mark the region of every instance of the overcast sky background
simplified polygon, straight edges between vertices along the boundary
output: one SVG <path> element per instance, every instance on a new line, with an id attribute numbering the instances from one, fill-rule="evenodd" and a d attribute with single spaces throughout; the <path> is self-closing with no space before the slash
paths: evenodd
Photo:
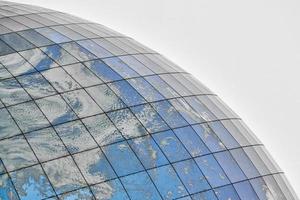
<path id="1" fill-rule="evenodd" d="M 300 197 L 300 133 L 299 129 L 300 119 L 300 0 L 253 0 L 249 1 L 231 0 L 137 0 L 85 0 L 81 1 L 67 0 L 12 0 L 16 2 L 33 4 L 69 13 L 96 22 L 100 23 L 131 37 L 164 55 L 191 73 L 222 98 L 233 110 L 237 112 L 262 141 L 286 174 L 291 183 Z"/>

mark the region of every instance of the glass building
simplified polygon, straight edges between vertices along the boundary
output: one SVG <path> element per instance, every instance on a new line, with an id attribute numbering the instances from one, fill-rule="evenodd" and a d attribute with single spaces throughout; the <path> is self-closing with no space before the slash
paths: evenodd
<path id="1" fill-rule="evenodd" d="M 59 199 L 106 200 L 158 200 L 162 199 L 195 200 L 294 200 L 298 199 L 281 170 L 272 159 L 261 143 L 234 112 L 229 108 L 213 93 L 181 68 L 154 51 L 123 35 L 103 26 L 63 13 L 39 7 L 0 1 L 0 200 L 55 200 Z"/>

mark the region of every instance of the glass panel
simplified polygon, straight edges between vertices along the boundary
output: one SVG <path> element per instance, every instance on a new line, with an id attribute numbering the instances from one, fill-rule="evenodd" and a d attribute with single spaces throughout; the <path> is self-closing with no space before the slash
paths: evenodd
<path id="1" fill-rule="evenodd" d="M 172 128 L 180 127 L 188 125 L 187 123 L 179 113 L 169 102 L 165 100 L 166 101 L 161 101 L 156 103 L 152 103 L 152 105 L 154 108 L 165 121 L 168 125 Z"/>
<path id="2" fill-rule="evenodd" d="M 280 188 L 275 180 L 273 176 L 264 176 L 263 178 L 269 189 L 271 191 L 274 198 L 274 199 L 287 200 L 283 193 L 282 192 Z"/>
<path id="3" fill-rule="evenodd" d="M 120 131 L 125 138 L 131 138 L 139 136 L 146 135 L 147 133 L 146 129 L 142 126 L 142 125 L 134 116 L 130 111 L 129 109 L 122 109 L 124 110 L 114 111 L 116 112 L 111 112 L 107 114 L 112 121 L 115 125 Z"/>
<path id="4" fill-rule="evenodd" d="M 205 121 L 206 120 L 202 118 L 201 114 L 197 113 L 183 98 L 179 98 L 177 99 L 172 99 L 168 101 L 175 107 L 175 108 L 184 118 L 189 124 L 191 124 L 200 123 Z"/>
<path id="5" fill-rule="evenodd" d="M 216 153 L 215 156 L 216 159 L 220 164 L 225 172 L 227 176 L 230 180 L 232 182 L 236 182 L 241 181 L 246 179 L 245 175 L 244 174 L 236 162 L 227 150 L 226 152 L 224 152 Z"/>
<path id="6" fill-rule="evenodd" d="M 174 167 L 180 178 L 183 182 L 189 193 L 195 193 L 203 191 L 210 189 L 210 187 L 208 183 L 200 170 L 194 160 L 189 160 L 181 162 L 180 162 L 173 164 Z"/>
<path id="7" fill-rule="evenodd" d="M 18 169 L 32 165 L 37 163 L 37 160 L 29 146 L 23 136 L 17 136 L 12 138 L 3 140 L 0 141 L 0 156 L 3 162 L 6 167 L 7 171 L 10 171 Z"/>
<path id="8" fill-rule="evenodd" d="M 161 198 L 159 194 L 154 185 L 149 177 L 146 172 L 142 172 L 140 173 L 139 173 L 124 177 L 120 180 L 123 182 L 124 186 L 128 193 L 131 199 L 132 200 L 138 200 L 142 199 L 147 200 L 153 200 L 153 199 L 157 200 L 161 200 Z"/>
<path id="9" fill-rule="evenodd" d="M 153 76 L 145 77 L 146 80 L 152 85 L 166 98 L 170 98 L 179 97 L 179 94 L 164 81 L 158 76 L 157 75 Z"/>
<path id="10" fill-rule="evenodd" d="M 149 169 L 149 173 L 153 181 L 163 198 L 168 200 L 169 199 L 173 199 L 187 195 L 187 191 L 186 191 L 184 186 L 181 182 L 173 168 L 169 165 L 168 166 L 164 166 L 150 170 Z"/>
<path id="11" fill-rule="evenodd" d="M 62 98 L 60 96 L 56 95 L 57 96 L 52 96 L 37 100 L 36 102 L 43 112 L 50 122 L 54 125 L 63 123 L 68 121 L 73 120 L 77 118 L 75 114 Z"/>
<path id="12" fill-rule="evenodd" d="M 100 107 L 106 112 L 113 110 L 115 110 L 120 109 L 125 107 L 125 105 L 120 98 L 115 95 L 114 93 L 108 86 L 104 85 L 100 85 L 98 86 L 93 87 L 89 88 L 86 88 L 87 91 Z"/>
<path id="13" fill-rule="evenodd" d="M 240 147 L 240 146 L 237 142 L 228 131 L 223 125 L 221 122 L 217 121 L 215 122 L 210 122 L 209 125 L 215 133 L 220 139 L 225 146 L 230 149 Z"/>
<path id="14" fill-rule="evenodd" d="M 265 182 L 262 178 L 255 178 L 257 179 L 253 179 L 249 180 L 253 188 L 258 196 L 260 200 L 265 200 L 274 199 L 274 198 L 271 193 L 271 192 Z"/>
<path id="15" fill-rule="evenodd" d="M 193 128 L 200 137 L 202 140 L 206 145 L 211 152 L 215 152 L 224 150 L 226 149 L 224 145 L 221 141 L 208 125 L 209 124 L 201 124 L 199 125 L 194 125 L 192 126 Z"/>
<path id="16" fill-rule="evenodd" d="M 43 164 L 44 169 L 50 180 L 57 194 L 58 193 L 59 194 L 77 189 L 85 186 L 86 185 L 84 180 L 74 162 L 71 158 L 72 157 L 64 157 L 66 158 L 57 159 Z"/>
<path id="17" fill-rule="evenodd" d="M 194 130 L 189 126 L 189 127 L 180 128 L 178 129 L 174 129 L 174 131 L 176 135 L 183 144 L 185 147 L 193 157 L 203 155 L 210 153 L 210 152 L 206 146 Z"/>
<path id="18" fill-rule="evenodd" d="M 122 185 L 118 179 L 116 179 L 114 180 L 102 183 L 97 185 L 91 186 L 91 188 L 97 199 L 98 200 L 129 200 L 129 199 Z"/>
<path id="19" fill-rule="evenodd" d="M 192 199 L 195 200 L 218 200 L 213 191 L 206 191 L 208 192 L 197 193 L 199 194 L 192 195 Z"/>
<path id="20" fill-rule="evenodd" d="M 38 108 L 33 102 L 29 102 L 29 103 L 20 104 L 15 106 L 9 107 L 8 109 L 12 115 L 18 125 L 23 132 L 27 132 L 39 129 L 50 125 L 42 113 Z"/>
<path id="21" fill-rule="evenodd" d="M 86 62 L 85 61 L 85 65 L 92 71 L 100 78 L 105 82 L 115 81 L 117 80 L 121 80 L 122 78 L 121 76 L 114 71 L 108 66 L 104 63 L 99 60 L 94 60 L 96 61 Z"/>
<path id="22" fill-rule="evenodd" d="M 105 114 L 101 114 L 96 116 L 83 119 L 82 120 L 85 125 L 91 134 L 95 139 L 99 145 L 105 145 L 120 141 L 124 139 L 120 133 L 116 128 Z"/>
<path id="23" fill-rule="evenodd" d="M 161 78 L 168 84 L 173 88 L 174 88 L 175 91 L 182 96 L 186 96 L 191 95 L 193 94 L 177 80 L 170 74 L 163 74 L 165 75 L 160 75 Z"/>
<path id="24" fill-rule="evenodd" d="M 12 53 L 16 52 L 14 51 L 16 50 L 14 50 L 6 44 L 1 40 L 0 41 L 0 56 L 6 55 Z"/>
<path id="25" fill-rule="evenodd" d="M 86 50 L 86 49 L 79 45 L 75 42 L 71 42 L 69 43 L 65 43 L 61 45 L 63 48 L 80 61 L 86 61 L 96 59 L 97 57 L 93 54 Z"/>
<path id="26" fill-rule="evenodd" d="M 32 199 L 41 199 L 49 197 L 55 194 L 50 184 L 41 167 L 39 165 L 33 167 L 27 168 L 11 173 L 12 180 L 21 199 L 27 200 Z"/>
<path id="27" fill-rule="evenodd" d="M 123 56 L 119 57 L 119 58 L 139 74 L 142 76 L 151 75 L 149 74 L 154 74 L 154 73 L 140 62 L 137 59 L 130 55 L 126 55 L 128 56 Z"/>
<path id="28" fill-rule="evenodd" d="M 21 31 L 23 32 L 18 32 L 18 34 L 19 34 L 26 39 L 36 46 L 38 47 L 45 46 L 53 44 L 53 42 L 52 42 L 48 39 L 37 32 L 35 30 L 31 29 L 32 30 Z"/>
<path id="29" fill-rule="evenodd" d="M 45 70 L 58 66 L 57 64 L 44 53 L 39 49 L 30 49 L 32 50 L 22 51 L 24 52 L 19 52 L 36 70 L 40 71 Z"/>
<path id="30" fill-rule="evenodd" d="M 62 140 L 66 146 L 69 152 L 72 154 L 89 149 L 97 147 L 97 145 L 84 126 L 80 121 L 73 121 L 75 122 L 71 122 L 56 126 L 55 129 Z"/>
<path id="31" fill-rule="evenodd" d="M 85 188 L 78 190 L 65 194 L 59 196 L 60 200 L 74 200 L 78 199 L 83 200 L 94 200 L 93 194 L 91 192 L 88 188 Z"/>
<path id="32" fill-rule="evenodd" d="M 21 86 L 16 80 L 17 79 L 9 79 L 1 81 L 0 82 L 0 98 L 3 103 L 7 106 L 16 104 L 31 100 L 31 99 L 29 96 Z"/>
<path id="33" fill-rule="evenodd" d="M 104 38 L 100 38 L 98 39 L 93 39 L 94 43 L 95 41 L 96 43 L 110 52 L 114 55 L 122 55 L 127 53 L 118 47 L 114 45 L 108 41 Z"/>
<path id="34" fill-rule="evenodd" d="M 109 57 L 113 55 L 112 54 L 102 47 L 100 46 L 96 43 L 91 40 L 80 40 L 82 41 L 78 41 L 77 43 L 95 55 L 99 58 Z"/>
<path id="35" fill-rule="evenodd" d="M 233 187 L 234 186 L 228 185 L 230 186 L 227 186 L 215 189 L 215 193 L 219 200 L 226 200 L 230 199 L 235 200 L 240 200 L 239 196 L 238 195 Z"/>
<path id="36" fill-rule="evenodd" d="M 59 138 L 53 128 L 48 128 L 44 129 L 26 134 L 26 137 L 35 154 L 41 163 L 42 162 L 47 161 L 53 159 L 64 156 L 68 154 L 64 145 Z"/>
<path id="37" fill-rule="evenodd" d="M 103 149 L 104 153 L 116 172 L 118 176 L 122 176 L 137 172 L 143 170 L 143 168 L 139 161 L 134 154 L 127 143 L 123 142 L 119 143 L 106 146 Z"/>
<path id="38" fill-rule="evenodd" d="M 0 139 L 6 138 L 9 137 L 19 134 L 20 134 L 20 131 L 14 121 L 10 115 L 7 111 L 7 110 L 3 108 L 4 109 L 0 109 Z"/>
<path id="39" fill-rule="evenodd" d="M 235 188 L 241 200 L 249 200 L 247 199 L 255 200 L 259 200 L 259 199 L 256 194 L 249 182 L 250 181 L 246 181 L 242 182 L 234 184 L 234 188 Z"/>
<path id="40" fill-rule="evenodd" d="M 224 185 L 230 184 L 230 181 L 228 180 L 226 175 L 218 163 L 212 155 L 208 155 L 208 156 L 199 157 L 195 159 L 196 162 L 200 168 L 203 173 L 205 177 L 213 188 L 218 187 Z"/>
<path id="41" fill-rule="evenodd" d="M 84 39 L 86 38 L 76 32 L 64 26 L 54 26 L 52 27 L 51 28 L 64 35 L 72 40 L 77 40 Z"/>
<path id="42" fill-rule="evenodd" d="M 93 184 L 105 181 L 109 179 L 112 179 L 116 177 L 116 176 L 110 165 L 106 159 L 104 155 L 101 150 L 97 148 L 98 149 L 90 150 L 92 151 L 87 151 L 74 155 L 75 162 L 76 162 L 83 175 L 89 184 Z"/>
<path id="43" fill-rule="evenodd" d="M 8 69 L 5 69 L 0 63 L 0 80 L 5 79 L 13 77 L 12 76 L 7 70 Z M 1 47 L 1 43 L 0 45 Z M 0 50 L 1 52 L 1 48 Z"/>
<path id="44" fill-rule="evenodd" d="M 54 60 L 56 62 L 60 65 L 66 65 L 78 62 L 78 60 L 76 59 L 61 47 L 57 45 L 52 45 L 50 46 L 49 46 L 41 48 L 41 50 Z"/>
<path id="45" fill-rule="evenodd" d="M 109 84 L 110 88 L 121 98 L 126 105 L 131 106 L 146 103 L 143 97 L 131 86 L 128 82 L 124 80 L 125 81 L 120 81 Z"/>
<path id="46" fill-rule="evenodd" d="M 34 47 L 33 45 L 24 39 L 20 36 L 15 33 L 8 33 L 10 34 L 1 35 L 0 38 L 2 40 L 15 50 L 18 51 L 20 51 L 32 48 Z"/>
<path id="47" fill-rule="evenodd" d="M 107 58 L 102 60 L 110 67 L 124 78 L 128 78 L 140 76 L 138 74 L 127 65 L 120 59 L 117 57 L 111 57 L 113 58 Z"/>
<path id="48" fill-rule="evenodd" d="M 96 85 L 101 83 L 103 82 L 86 67 L 82 64 L 81 63 L 77 63 L 77 64 L 70 65 L 63 67 L 73 78 L 74 79 L 83 87 L 88 87 L 94 85 Z"/>
<path id="49" fill-rule="evenodd" d="M 150 136 L 145 136 L 147 137 L 143 137 L 132 140 L 129 141 L 129 143 L 135 153 L 146 169 L 156 167 L 163 165 L 168 164 L 168 162 L 164 155 L 159 148 L 155 142 Z"/>
<path id="50" fill-rule="evenodd" d="M 243 150 L 244 149 L 234 149 L 236 150 L 231 150 L 230 152 L 247 177 L 250 178 L 258 177 L 259 175 L 259 173 L 256 168 L 253 164 L 252 162 Z"/>
<path id="51" fill-rule="evenodd" d="M 17 77 L 18 80 L 21 84 L 24 89 L 30 94 L 32 98 L 36 99 L 37 98 L 41 98 L 47 96 L 56 94 L 55 90 L 54 89 L 42 75 L 38 73 L 36 73 L 32 74 L 23 76 Z"/>
<path id="52" fill-rule="evenodd" d="M 62 69 L 60 68 L 54 68 L 56 69 L 52 69 L 42 72 L 42 74 L 52 85 L 58 92 L 63 92 L 80 88 L 79 84 Z"/>
<path id="53" fill-rule="evenodd" d="M 170 162 L 174 162 L 189 158 L 190 157 L 188 153 L 185 149 L 184 147 L 171 130 L 170 130 L 168 131 L 167 131 L 155 134 L 153 136 L 154 139 L 160 147 L 169 160 Z"/>
<path id="54" fill-rule="evenodd" d="M 0 175 L 0 186 L 1 184 L 0 191 L 0 198 L 4 200 L 19 200 L 19 198 L 16 192 L 12 183 L 7 174 L 3 174 L 5 175 Z"/>
<path id="55" fill-rule="evenodd" d="M 167 130 L 169 129 L 165 122 L 162 119 L 154 109 L 148 104 L 144 105 L 143 105 L 132 107 L 130 108 L 137 118 L 143 125 L 147 130 L 147 131 L 151 133 Z"/>
<path id="56" fill-rule="evenodd" d="M 13 53 L 5 56 L 1 56 L 0 59 L 0 61 L 4 66 L 12 75 L 16 76 L 28 73 L 34 72 L 35 70 L 34 68 L 17 53 Z"/>
<path id="57" fill-rule="evenodd" d="M 82 90 L 77 90 L 70 92 L 69 92 L 62 94 L 63 97 L 72 109 L 77 115 L 79 117 L 85 117 L 97 114 L 102 113 L 102 111 L 93 100 L 85 91 L 86 90 L 80 89 Z"/>
<path id="58" fill-rule="evenodd" d="M 149 84 L 145 79 L 141 78 L 134 78 L 136 79 L 132 79 L 128 80 L 132 87 L 136 89 L 148 102 L 155 101 L 163 100 L 164 98 L 159 92 L 154 89 L 154 87 Z"/>
<path id="59" fill-rule="evenodd" d="M 196 97 L 186 97 L 184 98 L 197 113 L 199 115 L 206 121 L 210 121 L 218 119 L 210 112 L 212 111 L 208 110 L 206 106 Z"/>
<path id="60" fill-rule="evenodd" d="M 49 39 L 55 43 L 60 43 L 72 41 L 70 39 L 54 30 L 47 27 L 43 27 L 45 28 L 34 29 L 38 32 Z"/>

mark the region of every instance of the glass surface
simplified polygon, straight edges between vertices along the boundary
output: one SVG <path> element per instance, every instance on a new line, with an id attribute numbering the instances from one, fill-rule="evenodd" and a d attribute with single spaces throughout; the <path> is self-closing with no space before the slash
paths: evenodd
<path id="1" fill-rule="evenodd" d="M 0 200 L 143 200 L 175 199 L 180 200 L 299 200 L 281 170 L 254 134 L 234 112 L 215 94 L 183 69 L 158 53 L 130 38 L 106 27 L 71 15 L 35 6 L 0 1 Z"/>

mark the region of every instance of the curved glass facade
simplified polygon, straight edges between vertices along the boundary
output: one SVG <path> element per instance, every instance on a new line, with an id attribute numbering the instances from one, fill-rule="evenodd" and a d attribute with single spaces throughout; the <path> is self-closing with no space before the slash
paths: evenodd
<path id="1" fill-rule="evenodd" d="M 296 200 L 297 198 L 280 169 L 274 162 L 264 147 L 235 113 L 230 110 L 217 96 L 182 69 L 159 54 L 132 39 L 100 25 L 66 14 L 38 7 L 0 1 L 0 200 L 74 199 L 121 200 L 171 199 L 190 200 Z"/>

